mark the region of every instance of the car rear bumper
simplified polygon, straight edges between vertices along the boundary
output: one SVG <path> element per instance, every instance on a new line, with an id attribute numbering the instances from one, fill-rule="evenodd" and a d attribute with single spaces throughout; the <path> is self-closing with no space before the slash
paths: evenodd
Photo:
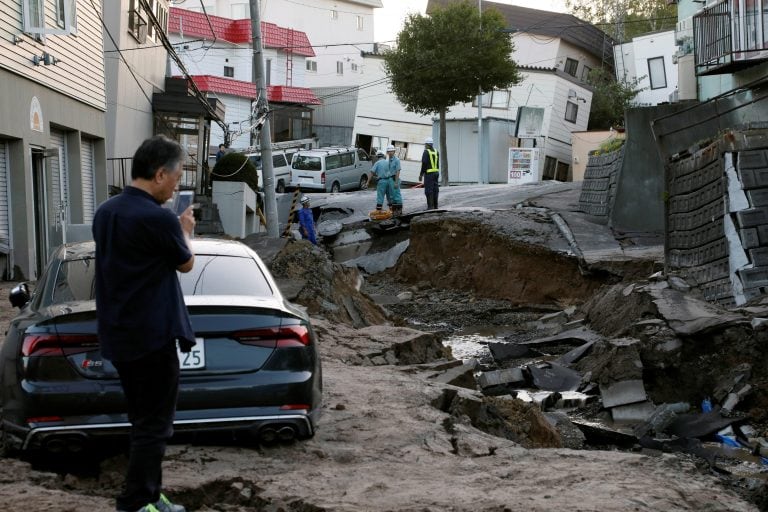
<path id="1" fill-rule="evenodd" d="M 194 411 L 178 411 L 174 423 L 174 433 L 247 432 L 268 441 L 279 439 L 287 440 L 313 437 L 320 411 L 319 406 L 310 411 L 304 410 L 281 411 L 276 408 L 258 408 Z M 6 422 L 3 427 L 8 435 L 11 447 L 22 451 L 35 450 L 58 452 L 77 452 L 94 441 L 118 438 L 125 438 L 129 435 L 131 426 L 124 414 L 112 415 L 83 416 L 66 418 L 62 421 L 41 422 L 23 426 L 16 425 Z"/>

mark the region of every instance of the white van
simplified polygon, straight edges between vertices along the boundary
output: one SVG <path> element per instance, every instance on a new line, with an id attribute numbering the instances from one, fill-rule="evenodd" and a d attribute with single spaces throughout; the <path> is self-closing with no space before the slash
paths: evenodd
<path id="1" fill-rule="evenodd" d="M 272 154 L 275 184 L 275 188 L 276 192 L 281 193 L 285 192 L 289 184 L 291 177 L 291 169 L 290 165 L 292 157 L 299 150 L 295 149 L 288 150 L 273 150 Z M 260 152 L 244 153 L 258 170 L 258 187 L 263 190 L 263 172 Z"/>
<path id="2" fill-rule="evenodd" d="M 339 192 L 344 190 L 361 189 L 366 188 L 371 163 L 364 150 L 353 147 L 326 147 L 308 150 L 300 150 L 294 155 L 291 166 L 291 175 L 290 186 L 294 188 L 299 187 L 303 190 L 313 190 L 329 192 Z"/>

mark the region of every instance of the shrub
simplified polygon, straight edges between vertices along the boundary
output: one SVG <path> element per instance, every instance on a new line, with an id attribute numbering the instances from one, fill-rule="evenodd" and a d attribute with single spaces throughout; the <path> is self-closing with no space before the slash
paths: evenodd
<path id="1" fill-rule="evenodd" d="M 617 150 L 622 147 L 626 140 L 622 138 L 613 138 L 606 141 L 601 144 L 598 149 L 592 151 L 589 155 L 601 155 L 610 153 Z"/>
<path id="2" fill-rule="evenodd" d="M 224 155 L 215 165 L 212 171 L 212 181 L 230 181 L 245 182 L 253 191 L 258 191 L 258 170 L 244 154 L 231 152 Z"/>

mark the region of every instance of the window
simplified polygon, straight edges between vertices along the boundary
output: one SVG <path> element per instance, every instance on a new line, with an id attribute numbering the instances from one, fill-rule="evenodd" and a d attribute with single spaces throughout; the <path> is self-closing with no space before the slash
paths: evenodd
<path id="1" fill-rule="evenodd" d="M 334 9 L 335 10 L 331 10 L 331 12 L 330 16 L 331 20 L 338 20 L 338 11 Z"/>
<path id="2" fill-rule="evenodd" d="M 131 0 L 129 4 L 128 32 L 140 43 L 145 43 L 147 36 L 147 20 L 142 14 L 141 8 L 139 0 Z"/>
<path id="3" fill-rule="evenodd" d="M 364 20 L 363 16 L 359 15 L 357 15 L 356 18 L 356 22 L 357 30 L 361 30 L 360 31 L 364 30 Z"/>
<path id="4" fill-rule="evenodd" d="M 326 157 L 326 170 L 331 170 L 339 168 L 342 166 L 342 160 L 341 155 L 330 155 Z"/>
<path id="5" fill-rule="evenodd" d="M 277 155 L 273 155 L 273 168 L 277 168 L 286 166 L 288 165 L 285 159 L 285 156 L 281 154 L 275 154 Z"/>
<path id="6" fill-rule="evenodd" d="M 147 37 L 154 40 L 154 27 L 151 21 L 150 16 L 145 14 L 145 18 L 147 23 Z M 149 7 L 150 12 L 154 12 L 154 6 L 155 0 L 146 0 Z"/>
<path id="7" fill-rule="evenodd" d="M 343 61 L 337 61 L 337 74 L 339 75 L 343 75 L 344 71 Z"/>
<path id="8" fill-rule="evenodd" d="M 317 72 L 317 61 L 316 61 L 308 59 L 306 61 L 306 70 L 312 72 Z"/>
<path id="9" fill-rule="evenodd" d="M 358 64 L 354 63 L 351 63 L 350 67 L 352 72 L 357 72 L 358 70 Z"/>
<path id="10" fill-rule="evenodd" d="M 575 77 L 577 73 L 578 65 L 578 61 L 571 58 L 567 58 L 565 64 L 564 69 L 565 73 Z"/>
<path id="11" fill-rule="evenodd" d="M 250 11 L 249 4 L 245 3 L 239 4 L 231 4 L 231 18 L 236 20 L 243 19 L 250 19 Z"/>
<path id="12" fill-rule="evenodd" d="M 24 32 L 39 35 L 51 34 L 62 35 L 76 33 L 76 0 L 56 0 L 52 3 L 55 7 L 54 17 L 56 25 L 48 28 L 45 23 L 46 15 L 46 0 L 22 0 Z"/>
<path id="13" fill-rule="evenodd" d="M 487 92 L 482 95 L 482 107 L 504 109 L 508 108 L 510 97 L 510 91 L 506 90 L 494 90 L 496 91 Z M 477 108 L 477 98 L 475 95 L 472 105 Z"/>
<path id="14" fill-rule="evenodd" d="M 272 60 L 270 59 L 266 59 L 265 62 L 265 77 L 266 85 L 271 85 L 271 74 Z"/>
<path id="15" fill-rule="evenodd" d="M 230 66 L 224 66 L 223 76 L 226 77 L 233 78 L 234 76 L 234 67 Z"/>
<path id="16" fill-rule="evenodd" d="M 648 59 L 648 67 L 651 89 L 656 89 L 665 88 L 667 84 L 663 57 L 658 57 L 654 58 Z"/>
<path id="17" fill-rule="evenodd" d="M 581 81 L 586 82 L 587 82 L 589 77 L 589 73 L 591 72 L 591 68 L 588 66 L 584 65 L 582 69 L 581 77 Z"/>
<path id="18" fill-rule="evenodd" d="M 354 165 L 355 161 L 355 154 L 353 153 L 345 153 L 341 155 L 341 165 L 347 167 L 345 166 L 349 166 Z"/>
<path id="19" fill-rule="evenodd" d="M 566 104 L 566 108 L 564 120 L 575 123 L 577 118 L 578 112 L 578 107 L 577 103 L 574 103 L 569 100 Z"/>

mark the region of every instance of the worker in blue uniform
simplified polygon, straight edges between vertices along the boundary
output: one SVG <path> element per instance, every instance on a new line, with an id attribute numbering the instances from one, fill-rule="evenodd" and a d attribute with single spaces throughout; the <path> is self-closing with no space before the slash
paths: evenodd
<path id="1" fill-rule="evenodd" d="M 312 244 L 317 245 L 317 240 L 316 235 L 315 224 L 312 210 L 310 206 L 310 200 L 308 196 L 304 195 L 300 200 L 302 207 L 298 212 L 299 224 L 299 230 L 303 239 L 309 240 Z"/>

